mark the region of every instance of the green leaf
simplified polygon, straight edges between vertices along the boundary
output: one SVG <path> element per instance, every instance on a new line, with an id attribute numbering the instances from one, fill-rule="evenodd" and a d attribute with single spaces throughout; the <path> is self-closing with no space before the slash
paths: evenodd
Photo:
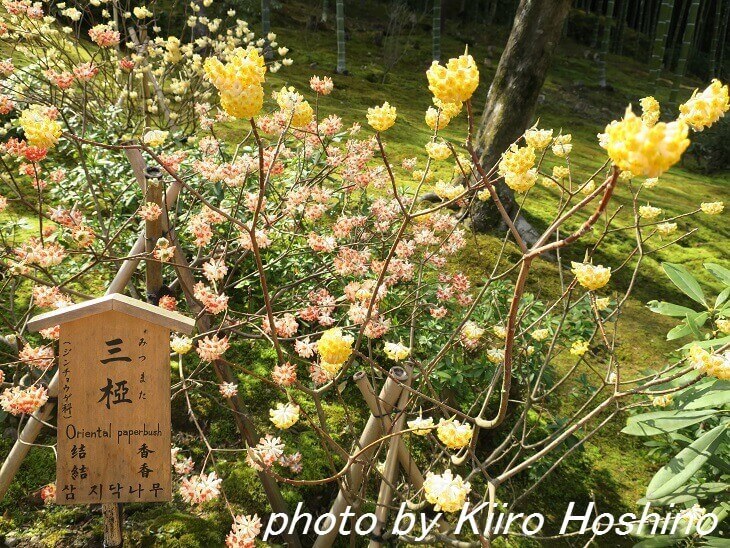
<path id="1" fill-rule="evenodd" d="M 651 311 L 663 315 L 677 317 L 684 317 L 690 313 L 695 313 L 695 311 L 690 308 L 686 307 L 663 301 L 659 301 L 653 300 L 648 303 L 648 306 Z"/>
<path id="2" fill-rule="evenodd" d="M 713 409 L 703 409 L 705 410 L 692 411 L 678 410 L 651 412 L 633 416 L 627 420 L 627 425 L 621 432 L 625 434 L 639 436 L 652 436 L 675 431 L 698 423 L 706 419 L 719 412 L 719 410 Z"/>
<path id="3" fill-rule="evenodd" d="M 708 407 L 714 407 L 718 408 L 730 404 L 730 382 L 718 380 L 706 393 L 699 397 L 694 399 L 684 406 L 684 408 L 689 410 L 700 409 Z"/>
<path id="4" fill-rule="evenodd" d="M 657 499 L 673 493 L 687 482 L 705 463 L 721 442 L 730 424 L 721 424 L 706 433 L 676 455 L 654 475 L 647 488 L 646 498 L 651 499 Z"/>
<path id="5" fill-rule="evenodd" d="M 704 267 L 714 276 L 721 281 L 726 285 L 730 286 L 730 270 L 720 265 L 713 263 L 704 263 Z"/>
<path id="6" fill-rule="evenodd" d="M 684 266 L 671 263 L 662 263 L 662 267 L 672 282 L 684 293 L 695 301 L 707 306 L 704 294 L 698 282 Z"/>
<path id="7" fill-rule="evenodd" d="M 698 346 L 701 348 L 706 349 L 724 346 L 726 344 L 730 343 L 730 335 L 720 338 L 703 341 L 694 341 L 687 344 L 683 346 L 680 350 L 686 350 L 694 346 Z"/>
<path id="8" fill-rule="evenodd" d="M 691 316 L 688 314 L 684 322 L 676 326 L 667 333 L 667 340 L 673 340 L 685 337 L 694 333 L 692 326 L 687 319 Z M 693 311 L 694 316 L 692 319 L 695 328 L 702 327 L 709 317 L 709 312 L 694 313 Z"/>
<path id="9" fill-rule="evenodd" d="M 634 544 L 634 548 L 657 548 L 672 547 L 677 543 L 677 539 L 669 536 L 659 536 L 657 537 L 653 537 L 642 541 L 636 544 Z"/>
<path id="10" fill-rule="evenodd" d="M 686 317 L 686 322 L 695 337 L 695 339 L 700 340 L 703 338 L 702 334 L 699 329 L 700 326 L 697 323 L 694 318 L 695 314 L 688 314 Z M 705 323 L 707 319 L 707 315 L 705 321 Z"/>
<path id="11" fill-rule="evenodd" d="M 716 309 L 720 309 L 730 296 L 730 287 L 728 287 L 719 294 L 716 299 L 714 307 Z"/>
<path id="12" fill-rule="evenodd" d="M 638 505 L 644 506 L 648 501 L 653 506 L 666 506 L 672 504 L 678 505 L 687 502 L 695 503 L 699 500 L 703 500 L 711 496 L 728 491 L 730 484 L 719 482 L 709 482 L 707 483 L 686 485 L 676 491 L 675 493 L 649 501 L 648 499 L 643 498 L 638 501 Z"/>

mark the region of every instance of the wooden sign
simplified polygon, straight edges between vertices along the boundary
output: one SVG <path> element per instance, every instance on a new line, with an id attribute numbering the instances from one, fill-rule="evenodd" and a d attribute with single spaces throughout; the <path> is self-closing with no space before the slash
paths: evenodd
<path id="1" fill-rule="evenodd" d="M 36 317 L 28 323 L 30 328 L 39 329 L 60 324 L 58 363 L 59 373 L 56 498 L 58 504 L 162 502 L 171 500 L 171 449 L 169 340 L 171 329 L 191 333 L 194 321 L 181 315 L 118 294 L 114 294 Z"/>

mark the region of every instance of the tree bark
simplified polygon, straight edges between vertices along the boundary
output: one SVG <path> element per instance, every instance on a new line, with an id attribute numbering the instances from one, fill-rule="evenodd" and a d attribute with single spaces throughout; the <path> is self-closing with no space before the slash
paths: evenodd
<path id="1" fill-rule="evenodd" d="M 520 137 L 532 121 L 539 94 L 545 80 L 563 25 L 571 4 L 571 0 L 521 0 L 507 45 L 502 55 L 493 81 L 490 87 L 477 138 L 477 144 L 482 165 L 487 169 L 491 168 L 510 145 Z M 472 229 L 483 232 L 499 226 L 502 219 L 493 202 L 475 201 L 471 208 Z M 496 189 L 508 212 L 514 207 L 514 193 L 501 182 Z"/>

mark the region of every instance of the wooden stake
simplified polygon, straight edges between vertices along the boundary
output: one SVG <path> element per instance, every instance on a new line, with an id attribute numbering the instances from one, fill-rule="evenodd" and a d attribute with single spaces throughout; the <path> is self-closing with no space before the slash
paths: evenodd
<path id="1" fill-rule="evenodd" d="M 104 548 L 112 548 L 120 547 L 123 545 L 122 524 L 122 505 L 117 503 L 102 504 L 102 511 L 104 526 Z"/>
<path id="2" fill-rule="evenodd" d="M 365 466 L 362 462 L 367 462 L 377 449 L 375 445 L 366 450 L 359 456 L 358 461 L 352 464 L 349 471 L 347 488 L 341 486 L 337 496 L 329 511 L 335 517 L 335 525 L 329 533 L 318 536 L 313 548 L 326 548 L 332 546 L 337 536 L 343 520 L 342 513 L 351 502 L 362 485 Z M 390 412 L 403 391 L 401 383 L 407 380 L 409 374 L 402 368 L 397 366 L 391 369 L 389 376 L 383 386 L 378 398 L 380 414 Z M 371 414 L 361 435 L 357 447 L 361 448 L 371 445 L 381 437 L 382 425 L 380 417 Z M 368 381 L 364 374 L 353 377 L 356 383 L 364 381 Z"/>
<path id="3" fill-rule="evenodd" d="M 383 535 L 386 529 L 388 510 L 391 502 L 398 469 L 399 456 L 398 450 L 401 439 L 400 433 L 405 423 L 405 410 L 409 397 L 409 392 L 403 390 L 398 402 L 397 417 L 392 423 L 392 429 L 389 433 L 397 436 L 389 439 L 389 445 L 384 466 L 383 477 L 381 481 L 375 514 L 377 522 L 372 538 L 369 544 L 369 548 L 380 548 L 383 544 Z"/>

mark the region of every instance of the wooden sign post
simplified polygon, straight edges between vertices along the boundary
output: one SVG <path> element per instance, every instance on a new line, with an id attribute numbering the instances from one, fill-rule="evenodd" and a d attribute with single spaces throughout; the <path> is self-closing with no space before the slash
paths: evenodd
<path id="1" fill-rule="evenodd" d="M 169 343 L 171 330 L 190 334 L 195 324 L 192 319 L 119 294 L 106 296 L 35 317 L 28 324 L 29 328 L 38 330 L 60 324 L 58 367 L 59 374 L 56 502 L 61 505 L 94 503 L 159 502 L 171 500 L 171 448 Z"/>

